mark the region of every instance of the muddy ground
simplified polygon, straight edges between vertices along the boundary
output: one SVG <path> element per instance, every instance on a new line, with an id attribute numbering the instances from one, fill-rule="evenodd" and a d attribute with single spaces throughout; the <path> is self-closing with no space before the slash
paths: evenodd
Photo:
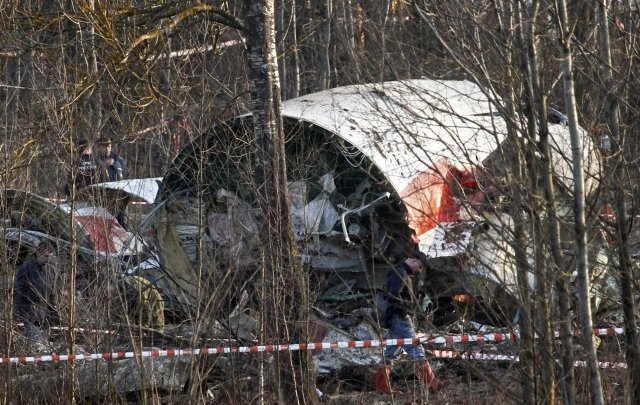
<path id="1" fill-rule="evenodd" d="M 522 402 L 522 394 L 519 379 L 519 371 L 517 366 L 507 364 L 458 362 L 438 363 L 438 374 L 449 381 L 449 385 L 439 392 L 431 393 L 423 389 L 417 381 L 398 378 L 393 381 L 395 389 L 400 392 L 393 395 L 382 395 L 375 392 L 373 385 L 373 376 L 364 386 L 360 381 L 340 380 L 322 383 L 318 385 L 332 395 L 328 403 L 344 405 L 351 404 L 422 404 L 426 403 L 464 405 L 496 403 L 507 404 L 517 404 Z M 613 404 L 624 403 L 624 370 L 610 370 L 600 370 L 605 394 L 605 403 Z M 578 403 L 588 403 L 588 381 L 585 368 L 576 368 L 577 391 Z M 536 399 L 536 403 L 543 402 Z"/>

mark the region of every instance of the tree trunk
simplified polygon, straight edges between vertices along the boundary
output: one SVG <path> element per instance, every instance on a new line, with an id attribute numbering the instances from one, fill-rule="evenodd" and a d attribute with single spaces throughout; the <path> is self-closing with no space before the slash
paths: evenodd
<path id="1" fill-rule="evenodd" d="M 514 191 L 514 200 L 511 209 L 511 215 L 513 219 L 513 244 L 519 297 L 520 301 L 519 316 L 516 321 L 520 332 L 519 363 L 520 379 L 520 384 L 522 392 L 522 403 L 526 405 L 535 403 L 534 364 L 534 346 L 532 318 L 531 291 L 528 278 L 529 265 L 527 260 L 524 210 L 525 206 L 524 196 L 521 190 L 526 189 L 522 184 L 525 178 L 523 166 L 524 162 L 524 147 L 515 120 L 507 120 L 507 129 L 509 144 L 513 146 L 513 151 L 507 154 L 510 160 L 506 163 L 515 169 L 509 175 L 508 181 Z M 513 73 L 513 66 L 515 58 L 515 35 L 506 35 L 503 40 L 507 62 L 504 68 L 507 92 L 505 96 L 507 116 L 517 117 L 516 102 L 518 91 Z M 516 6 L 507 5 L 503 11 L 505 28 L 502 32 L 516 32 L 520 26 L 520 11 L 516 2 Z"/>
<path id="2" fill-rule="evenodd" d="M 534 244 L 535 270 L 535 316 L 534 320 L 535 330 L 538 335 L 537 344 L 537 349 L 540 355 L 536 357 L 536 378 L 540 374 L 541 384 L 536 384 L 538 389 L 536 393 L 537 403 L 551 404 L 555 403 L 555 389 L 554 368 L 544 366 L 553 362 L 553 332 L 551 328 L 551 319 L 549 298 L 551 294 L 549 264 L 546 258 L 545 236 L 548 232 L 543 232 L 543 218 L 549 215 L 554 215 L 546 210 L 539 210 L 536 204 L 532 213 L 533 235 L 534 240 L 540 242 Z M 529 106 L 527 110 L 527 117 L 529 140 L 539 138 L 542 143 L 548 136 L 547 127 L 545 98 L 540 89 L 537 67 L 537 57 L 533 37 L 535 35 L 532 20 L 537 12 L 537 2 L 533 1 L 530 6 L 531 14 L 527 13 L 524 37 L 523 42 L 526 52 L 525 58 L 526 84 L 526 89 Z M 547 169 L 548 160 L 533 158 L 531 162 L 532 169 L 531 173 L 538 173 Z M 529 180 L 533 190 L 536 181 Z M 549 196 L 545 193 L 545 201 Z"/>
<path id="3" fill-rule="evenodd" d="M 293 57 L 291 85 L 291 97 L 294 98 L 298 97 L 300 94 L 300 86 L 301 82 L 300 73 L 300 54 L 298 40 L 298 19 L 296 5 L 296 0 L 292 0 L 291 4 L 292 22 L 291 21 L 293 39 L 292 37 L 292 47 Z"/>
<path id="4" fill-rule="evenodd" d="M 288 99 L 288 80 L 287 57 L 287 37 L 286 32 L 288 32 L 286 15 L 286 12 L 289 8 L 289 1 L 279 0 L 276 24 L 276 34 L 277 49 L 280 56 L 277 60 L 279 65 L 279 76 L 284 99 Z M 293 13 L 295 13 L 295 3 L 291 8 Z"/>
<path id="5" fill-rule="evenodd" d="M 628 366 L 628 380 L 632 386 L 626 392 L 628 404 L 640 404 L 640 362 L 638 356 L 639 346 L 636 319 L 636 307 L 633 284 L 634 283 L 633 266 L 630 259 L 629 242 L 629 226 L 625 203 L 625 191 L 622 185 L 626 184 L 623 154 L 619 146 L 625 143 L 620 128 L 619 118 L 620 114 L 618 98 L 614 92 L 610 43 L 607 10 L 608 0 L 597 1 L 597 11 L 601 56 L 603 62 L 602 69 L 602 76 L 606 92 L 606 110 L 608 126 L 613 142 L 612 156 L 617 156 L 619 160 L 615 162 L 614 179 L 615 200 L 617 213 L 616 232 L 617 251 L 619 260 L 620 285 L 625 327 L 626 359 Z"/>
<path id="6" fill-rule="evenodd" d="M 540 161 L 546 205 L 545 216 L 548 223 L 548 244 L 551 248 L 552 258 L 552 269 L 546 264 L 538 263 L 537 294 L 538 301 L 542 308 L 539 312 L 540 348 L 542 356 L 542 364 L 550 364 L 554 361 L 553 356 L 553 331 L 551 327 L 551 313 L 549 299 L 551 292 L 551 274 L 558 274 L 562 260 L 560 245 L 560 234 L 551 165 L 551 151 L 549 147 L 549 135 L 548 130 L 546 97 L 542 89 L 540 75 L 538 69 L 539 64 L 537 50 L 535 43 L 535 24 L 539 10 L 538 0 L 533 0 L 524 11 L 526 24 L 523 41 L 526 50 L 525 63 L 528 80 L 528 90 L 530 103 L 529 114 L 529 122 L 531 126 L 531 136 L 539 136 L 539 146 L 542 157 Z M 568 403 L 572 403 L 576 400 L 573 385 L 573 358 L 564 359 L 568 353 L 564 353 L 561 367 L 563 390 Z M 543 383 L 542 402 L 551 404 L 555 403 L 555 377 L 554 368 L 541 366 L 540 371 Z M 569 320 L 569 312 L 564 312 L 560 316 Z M 570 361 L 568 369 L 565 359 Z M 560 278 L 564 278 L 565 274 L 560 274 Z M 569 340 L 568 349 L 572 347 Z M 567 339 L 571 339 L 570 332 Z"/>
<path id="7" fill-rule="evenodd" d="M 593 332 L 592 312 L 589 296 L 589 264 L 588 260 L 585 206 L 585 185 L 583 167 L 582 145 L 578 131 L 578 122 L 573 73 L 570 28 L 565 0 L 557 0 L 557 7 L 559 22 L 561 55 L 563 62 L 563 79 L 565 106 L 567 112 L 572 149 L 572 156 L 574 187 L 575 243 L 576 264 L 578 275 L 578 303 L 585 349 L 587 353 L 587 362 L 590 378 L 590 391 L 592 403 L 596 405 L 600 405 L 604 402 Z"/>
<path id="8" fill-rule="evenodd" d="M 280 102 L 280 89 L 276 56 L 274 22 L 274 0 L 251 1 L 248 11 L 247 19 L 248 25 L 247 39 L 249 63 L 249 69 L 256 153 L 255 169 L 255 181 L 259 206 L 263 216 L 263 230 L 261 234 L 261 259 L 263 287 L 266 293 L 261 303 L 265 324 L 261 338 L 264 343 L 285 343 L 306 342 L 309 305 L 308 284 L 298 257 L 289 212 L 283 126 Z M 273 386 L 280 401 L 284 403 L 300 403 L 313 402 L 316 397 L 314 374 L 309 351 L 286 351 L 275 354 L 275 382 Z"/>
<path id="9" fill-rule="evenodd" d="M 332 0 L 325 0 L 322 7 L 323 15 L 323 20 L 320 33 L 321 37 L 321 42 L 322 48 L 320 54 L 320 71 L 319 90 L 324 90 L 330 88 L 331 84 L 331 65 L 330 61 L 331 29 L 332 7 Z"/>
<path id="10" fill-rule="evenodd" d="M 390 7 L 389 0 L 383 0 L 381 3 L 381 18 L 380 25 L 381 29 L 380 38 L 380 68 L 379 81 L 382 82 L 385 80 L 386 66 L 386 56 L 387 52 L 386 47 L 386 30 Z"/>
<path id="11" fill-rule="evenodd" d="M 352 0 L 346 0 L 343 5 L 343 10 L 344 14 L 343 18 L 346 23 L 347 43 L 351 60 L 353 64 L 353 70 L 354 74 L 353 79 L 356 83 L 360 83 L 360 77 L 359 54 L 357 47 L 356 38 L 358 30 L 356 29 L 353 12 Z"/>

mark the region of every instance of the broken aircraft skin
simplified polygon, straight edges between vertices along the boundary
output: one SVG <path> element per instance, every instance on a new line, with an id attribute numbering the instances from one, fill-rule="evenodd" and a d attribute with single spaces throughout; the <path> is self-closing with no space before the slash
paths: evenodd
<path id="1" fill-rule="evenodd" d="M 505 121 L 497 106 L 502 102 L 490 98 L 480 86 L 468 81 L 438 81 L 425 79 L 335 88 L 282 102 L 291 213 L 302 260 L 314 274 L 324 274 L 323 285 L 342 291 L 342 295 L 324 294 L 319 300 L 340 301 L 369 295 L 373 289 L 381 287 L 391 266 L 417 247 L 430 257 L 433 265 L 423 274 L 420 286 L 423 303 L 455 303 L 457 297 L 472 296 L 476 301 L 507 308 L 498 316 L 508 321 L 513 318 L 517 296 L 515 261 L 509 231 L 512 220 L 503 204 L 505 176 L 509 173 L 509 144 Z M 198 302 L 198 286 L 203 277 L 256 267 L 260 218 L 252 187 L 252 116 L 243 115 L 222 125 L 215 126 L 179 153 L 163 179 L 157 199 L 160 203 L 153 226 L 162 261 L 174 294 L 180 290 L 179 302 L 188 307 Z M 571 216 L 572 165 L 568 129 L 557 112 L 549 125 L 558 198 L 565 219 Z M 599 157 L 593 145 L 583 130 L 585 171 L 599 173 Z M 591 193 L 598 185 L 593 176 L 588 176 L 587 190 Z"/>
<path id="2" fill-rule="evenodd" d="M 25 190 L 9 189 L 5 192 L 4 216 L 8 221 L 6 229 L 10 229 L 14 233 L 18 231 L 30 233 L 47 235 L 46 239 L 68 244 L 75 239 L 81 255 L 103 257 L 117 257 L 124 261 L 143 252 L 144 242 L 132 232 L 126 231 L 118 221 L 116 212 L 125 211 L 127 204 L 131 201 L 137 201 L 149 204 L 153 203 L 158 190 L 159 177 L 150 179 L 135 179 L 90 185 L 79 191 L 75 202 L 50 200 Z M 72 212 L 74 221 L 70 222 L 68 217 Z"/>
<path id="3" fill-rule="evenodd" d="M 6 253 L 3 257 L 8 273 L 1 275 L 3 288 L 10 288 L 14 271 L 36 248 L 44 239 L 56 246 L 57 253 L 55 259 L 49 264 L 50 282 L 59 290 L 67 285 L 72 256 L 76 254 L 78 270 L 76 277 L 77 296 L 82 297 L 93 282 L 96 267 L 107 271 L 115 277 L 121 276 L 123 282 L 128 281 L 126 269 L 154 259 L 145 243 L 136 233 L 125 230 L 112 213 L 127 206 L 129 201 L 151 204 L 156 197 L 159 179 L 137 179 L 92 185 L 78 192 L 77 198 L 73 204 L 67 201 L 50 200 L 24 190 L 7 189 L 1 208 L 5 223 L 0 232 L 2 236 L 0 244 Z"/>

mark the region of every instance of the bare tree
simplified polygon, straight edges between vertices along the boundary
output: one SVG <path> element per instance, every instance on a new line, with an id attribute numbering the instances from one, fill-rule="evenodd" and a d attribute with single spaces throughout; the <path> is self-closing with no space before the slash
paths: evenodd
<path id="1" fill-rule="evenodd" d="M 274 0 L 253 1 L 247 12 L 247 39 L 249 63 L 249 72 L 256 151 L 255 178 L 265 229 L 261 234 L 262 272 L 263 276 L 262 297 L 263 330 L 261 336 L 263 341 L 275 338 L 285 342 L 307 341 L 307 324 L 309 311 L 309 287 L 296 254 L 297 248 L 295 243 L 289 210 L 283 124 L 280 108 L 280 89 L 275 41 Z M 289 403 L 314 403 L 315 386 L 313 369 L 308 352 L 282 352 L 276 355 L 276 387 L 280 400 Z"/>
<path id="2" fill-rule="evenodd" d="M 586 286 L 600 246 L 590 238 L 599 201 L 583 203 L 575 217 L 564 212 L 573 205 L 572 194 L 553 172 L 553 161 L 558 158 L 549 129 L 550 109 L 566 100 L 562 79 L 573 79 L 576 107 L 567 108 L 573 131 L 579 123 L 597 137 L 606 132 L 614 140 L 607 180 L 616 200 L 616 269 L 620 269 L 621 300 L 624 311 L 629 402 L 637 402 L 639 371 L 633 254 L 637 205 L 629 197 L 637 188 L 638 144 L 634 132 L 638 118 L 638 1 L 567 2 L 567 14 L 553 8 L 566 2 L 484 0 L 449 2 L 426 0 L 395 0 L 299 0 L 270 2 L 123 2 L 27 0 L 0 4 L 0 98 L 3 114 L 0 120 L 0 179 L 3 189 L 24 188 L 57 199 L 74 165 L 73 148 L 80 137 L 92 141 L 104 132 L 114 135 L 135 176 L 162 176 L 179 151 L 207 129 L 253 110 L 255 125 L 243 133 L 229 131 L 227 141 L 201 148 L 191 174 L 202 187 L 184 200 L 194 205 L 192 226 L 201 232 L 190 241 L 196 255 L 181 285 L 195 296 L 199 308 L 187 320 L 197 330 L 190 344 L 203 344 L 216 319 L 223 321 L 239 298 L 238 288 L 252 284 L 263 288 L 261 307 L 264 327 L 260 338 L 267 342 L 304 341 L 309 298 L 308 274 L 301 268 L 289 230 L 286 172 L 302 162 L 285 162 L 278 93 L 288 99 L 330 87 L 393 79 L 448 78 L 474 81 L 484 89 L 508 127 L 504 161 L 511 170 L 504 185 L 515 222 L 503 225 L 519 270 L 521 319 L 511 327 L 521 327 L 521 384 L 511 392 L 503 385 L 498 389 L 529 403 L 580 402 L 584 393 L 575 387 L 579 369 L 574 369 L 571 273 L 579 259 L 581 306 L 587 302 Z M 245 186 L 254 183 L 265 219 L 267 235 L 261 259 L 264 282 L 247 283 L 244 271 L 218 271 L 222 261 L 206 256 L 207 204 L 217 204 L 209 179 L 216 158 L 232 167 L 230 153 L 215 155 L 215 146 L 229 153 L 235 140 L 252 160 L 233 167 Z M 83 288 L 97 289 L 97 266 L 91 267 L 91 283 L 82 277 L 86 264 L 73 252 L 68 262 L 71 275 L 64 284 L 64 320 L 70 327 L 91 321 L 103 328 L 115 323 L 111 315 L 102 317 L 100 296 L 88 297 Z M 304 402 L 315 398 L 307 355 L 277 355 L 276 387 L 281 401 Z M 190 400 L 202 400 L 202 387 L 211 376 L 211 365 L 205 360 L 192 363 Z M 269 20 L 257 7 L 276 14 L 277 51 L 282 88 L 278 85 Z M 11 400 L 17 370 L 2 369 L 6 400 Z M 72 351 L 85 336 L 69 329 L 63 346 Z M 555 42 L 560 32 L 565 57 L 573 58 L 564 73 Z M 3 328 L 9 350 L 16 351 L 16 336 L 9 322 Z M 9 278 L 15 273 L 15 262 L 3 262 L 2 275 Z M 561 343 L 553 346 L 551 325 L 560 326 Z M 229 378 L 239 388 L 242 371 L 234 366 Z M 130 333 L 129 346 L 139 348 L 142 334 Z M 559 355 L 562 359 L 559 370 L 546 366 Z M 244 14 L 249 4 L 253 6 L 250 27 Z M 527 280 L 533 273 L 540 282 L 532 289 Z M 121 399 L 110 385 L 109 400 Z M 595 355 L 588 341 L 592 374 Z M 597 173 L 587 173 L 585 180 L 597 179 Z M 601 316 L 584 312 L 581 319 Z M 572 246 L 580 246 L 579 255 L 572 254 Z M 256 53 L 247 64 L 247 50 Z M 292 283 L 277 284 L 278 276 Z M 603 370 L 602 381 L 613 377 Z M 557 302 L 557 318 L 550 317 Z M 578 222 L 578 238 L 572 226 Z"/>
<path id="3" fill-rule="evenodd" d="M 574 73 L 573 69 L 572 42 L 570 24 L 567 12 L 567 6 L 565 0 L 558 0 L 557 5 L 560 37 L 559 43 L 563 60 L 563 78 L 565 97 L 565 104 L 568 117 L 573 156 L 574 204 L 576 243 L 575 249 L 578 275 L 578 301 L 582 331 L 584 336 L 590 377 L 590 391 L 592 403 L 600 405 L 604 403 L 601 381 L 597 361 L 596 349 L 592 331 L 593 327 L 592 314 L 589 293 L 589 265 L 587 247 L 587 237 L 585 213 L 585 187 L 583 167 L 583 154 L 578 132 L 578 120 L 573 77 Z"/>
<path id="4" fill-rule="evenodd" d="M 620 284 L 625 326 L 626 358 L 629 367 L 629 379 L 631 386 L 627 393 L 627 403 L 632 404 L 640 401 L 640 368 L 638 332 L 636 318 L 636 304 L 633 286 L 633 266 L 630 259 L 629 244 L 629 223 L 625 201 L 625 189 L 619 186 L 614 188 L 617 218 L 616 225 L 616 244 L 620 269 Z M 608 14 L 609 1 L 597 1 L 598 32 L 602 57 L 602 79 L 605 93 L 607 122 L 613 143 L 611 152 L 613 156 L 623 156 L 622 146 L 625 142 L 620 126 L 620 114 L 618 97 L 614 89 Z M 625 180 L 626 174 L 622 163 L 616 158 L 614 170 L 614 184 L 627 184 Z"/>

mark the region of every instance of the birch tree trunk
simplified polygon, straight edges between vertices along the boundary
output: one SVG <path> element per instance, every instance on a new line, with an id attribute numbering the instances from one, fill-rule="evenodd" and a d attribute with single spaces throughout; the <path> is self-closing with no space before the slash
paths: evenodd
<path id="1" fill-rule="evenodd" d="M 360 83 L 359 53 L 357 49 L 356 39 L 357 31 L 355 27 L 354 15 L 352 0 L 346 0 L 343 5 L 344 19 L 347 25 L 346 29 L 347 33 L 347 45 L 349 48 L 349 53 L 351 57 L 353 66 L 354 76 L 356 83 Z"/>
<path id="2" fill-rule="evenodd" d="M 279 67 L 279 75 L 283 97 L 286 99 L 288 96 L 288 90 L 290 87 L 288 84 L 288 74 L 287 59 L 286 55 L 287 51 L 287 37 L 286 33 L 288 30 L 286 27 L 288 24 L 286 17 L 286 12 L 289 8 L 288 6 L 289 1 L 279 0 L 276 25 L 276 31 L 278 35 L 276 35 L 277 49 L 280 56 L 277 60 Z M 295 1 L 291 8 L 291 12 L 295 13 Z"/>
<path id="3" fill-rule="evenodd" d="M 574 186 L 575 245 L 575 251 L 578 276 L 578 299 L 579 311 L 590 379 L 590 396 L 593 404 L 600 405 L 604 403 L 600 374 L 598 369 L 596 349 L 593 334 L 593 327 L 591 306 L 589 296 L 589 267 L 587 247 L 585 204 L 585 187 L 582 148 L 578 131 L 578 123 L 573 74 L 570 25 L 568 20 L 566 0 L 557 0 L 556 5 L 558 14 L 560 36 L 559 41 L 562 59 L 565 108 L 567 112 L 571 142 Z"/>
<path id="4" fill-rule="evenodd" d="M 323 12 L 323 20 L 320 33 L 322 49 L 320 53 L 320 71 L 319 90 L 323 90 L 328 89 L 331 85 L 331 65 L 330 60 L 331 38 L 331 24 L 333 0 L 324 0 L 322 8 Z"/>
<path id="5" fill-rule="evenodd" d="M 381 19 L 380 24 L 381 28 L 380 39 L 380 66 L 379 81 L 382 82 L 385 80 L 386 66 L 386 56 L 387 52 L 386 47 L 386 30 L 390 7 L 389 0 L 385 0 L 381 2 Z"/>
<path id="6" fill-rule="evenodd" d="M 250 89 L 252 104 L 256 157 L 254 173 L 258 196 L 258 203 L 263 216 L 264 227 L 261 233 L 261 259 L 264 299 L 261 304 L 264 323 L 261 338 L 263 342 L 306 342 L 309 305 L 308 285 L 298 257 L 289 212 L 283 126 L 280 101 L 280 90 L 274 28 L 274 0 L 256 0 L 249 2 L 247 40 L 249 63 Z M 274 388 L 281 403 L 309 403 L 316 398 L 313 368 L 308 351 L 286 351 L 275 354 Z"/>
<path id="7" fill-rule="evenodd" d="M 539 336 L 537 343 L 537 350 L 541 353 L 536 364 L 536 376 L 540 375 L 542 384 L 536 384 L 538 391 L 535 395 L 539 402 L 550 404 L 555 402 L 555 391 L 554 368 L 543 366 L 553 361 L 552 351 L 553 337 L 550 320 L 550 277 L 548 264 L 545 258 L 544 236 L 547 232 L 542 232 L 542 217 L 536 209 L 532 214 L 534 248 L 536 283 L 535 290 L 536 296 L 535 303 L 534 320 L 535 330 Z M 533 0 L 520 16 L 525 16 L 524 21 L 528 22 L 524 25 L 522 32 L 522 41 L 525 52 L 524 58 L 525 73 L 527 78 L 525 87 L 530 106 L 527 110 L 529 139 L 534 139 L 539 136 L 542 143 L 548 136 L 548 129 L 546 119 L 546 111 L 545 98 L 541 91 L 539 80 L 537 64 L 537 56 L 534 37 L 535 33 L 535 20 L 538 10 L 538 2 Z M 534 158 L 531 162 L 537 172 L 539 160 Z M 545 166 L 546 159 L 540 159 L 540 165 Z"/>
<path id="8" fill-rule="evenodd" d="M 535 390 L 533 382 L 534 378 L 533 356 L 534 352 L 534 337 L 532 317 L 531 290 L 528 275 L 529 265 L 525 247 L 527 243 L 525 231 L 525 219 L 522 211 L 524 204 L 523 194 L 518 187 L 514 187 L 514 202 L 511 212 L 514 225 L 514 250 L 519 297 L 521 301 L 520 316 L 518 323 L 520 331 L 520 367 L 522 394 L 522 404 L 535 404 L 534 397 Z M 524 177 L 522 149 L 522 145 L 517 141 L 518 146 L 513 154 L 514 172 L 516 172 L 511 184 L 520 185 Z"/>
<path id="9" fill-rule="evenodd" d="M 298 40 L 298 19 L 297 14 L 296 1 L 294 0 L 292 2 L 291 9 L 292 17 L 291 15 L 292 37 L 292 48 L 293 58 L 291 84 L 291 97 L 294 98 L 300 96 L 300 86 L 301 82 L 300 73 L 300 54 Z"/>

